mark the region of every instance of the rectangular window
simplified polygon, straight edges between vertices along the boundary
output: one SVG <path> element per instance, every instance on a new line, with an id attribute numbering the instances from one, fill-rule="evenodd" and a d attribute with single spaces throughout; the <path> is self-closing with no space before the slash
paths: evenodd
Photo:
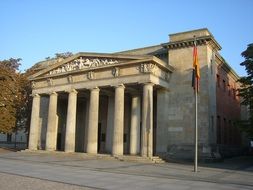
<path id="1" fill-rule="evenodd" d="M 224 93 L 226 90 L 226 82 L 227 81 L 223 80 L 223 87 Z"/>
<path id="2" fill-rule="evenodd" d="M 237 90 L 235 89 L 234 88 L 234 92 L 233 96 L 234 94 L 234 99 L 236 99 L 236 94 Z"/>
<path id="3" fill-rule="evenodd" d="M 232 129 L 231 131 L 232 127 L 232 123 L 230 119 L 228 122 L 228 128 L 227 126 L 228 130 L 228 133 L 227 131 L 228 137 L 228 144 L 232 144 L 232 134 L 231 136 L 232 132 L 231 133 Z"/>
<path id="4" fill-rule="evenodd" d="M 217 141 L 216 139 L 217 143 L 217 144 L 221 144 L 221 125 L 220 116 L 217 116 L 217 123 L 216 125 L 217 127 L 216 131 L 217 137 L 216 136 Z"/>
<path id="5" fill-rule="evenodd" d="M 217 86 L 220 87 L 220 76 L 217 74 L 216 78 L 217 82 Z"/>
<path id="6" fill-rule="evenodd" d="M 226 118 L 222 119 L 224 120 L 223 127 L 223 135 L 222 136 L 223 140 L 223 144 L 227 144 L 227 125 Z"/>
<path id="7" fill-rule="evenodd" d="M 12 138 L 12 134 L 7 134 L 7 142 L 11 142 Z"/>

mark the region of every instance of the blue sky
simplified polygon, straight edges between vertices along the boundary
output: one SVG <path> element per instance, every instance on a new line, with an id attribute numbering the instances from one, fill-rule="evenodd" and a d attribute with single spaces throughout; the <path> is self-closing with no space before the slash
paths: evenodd
<path id="1" fill-rule="evenodd" d="M 244 51 L 249 43 L 253 43 L 253 0 L 182 0 L 91 0 L 36 0 L 0 0 L 0 10 L 0 59 L 18 58 L 22 58 L 22 70 L 27 69 L 37 62 L 42 60 L 46 57 L 51 56 L 58 52 L 64 52 L 69 51 L 74 53 L 81 52 L 113 52 L 163 43 L 168 41 L 168 34 L 207 27 L 212 33 L 222 47 L 221 54 L 239 75 L 245 75 L 244 68 L 238 64 L 244 60 L 240 54 Z"/>

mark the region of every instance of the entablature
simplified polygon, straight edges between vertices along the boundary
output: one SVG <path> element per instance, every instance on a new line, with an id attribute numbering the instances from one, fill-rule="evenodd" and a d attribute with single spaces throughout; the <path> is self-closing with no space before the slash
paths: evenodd
<path id="1" fill-rule="evenodd" d="M 46 69 L 34 74 L 30 79 L 32 81 L 32 85 L 33 89 L 48 88 L 85 83 L 86 85 L 94 83 L 94 84 L 99 85 L 98 82 L 107 81 L 108 85 L 112 83 L 119 81 L 124 83 L 128 83 L 129 81 L 137 83 L 145 78 L 144 75 L 152 75 L 157 78 L 161 81 L 163 85 L 168 82 L 173 71 L 173 67 L 169 66 L 157 57 L 153 56 L 135 56 L 131 57 L 123 55 L 118 55 L 114 57 L 109 55 L 105 56 L 103 53 L 100 57 L 97 53 L 95 58 L 94 54 L 88 55 L 83 53 L 63 61 Z M 147 79 L 146 82 L 150 82 Z M 131 80 L 134 79 L 135 81 Z"/>

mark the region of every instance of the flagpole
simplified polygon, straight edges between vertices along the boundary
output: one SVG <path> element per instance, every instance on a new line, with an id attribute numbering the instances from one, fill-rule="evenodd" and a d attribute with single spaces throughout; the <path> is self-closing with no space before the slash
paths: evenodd
<path id="1" fill-rule="evenodd" d="M 198 87 L 196 85 L 195 87 L 195 91 L 194 89 L 195 95 L 195 150 L 194 165 L 194 172 L 197 172 L 198 170 L 198 98 L 197 93 L 198 95 L 198 89 L 197 91 Z M 194 44 L 196 47 L 197 42 L 196 44 L 196 36 L 194 36 Z"/>
<path id="2" fill-rule="evenodd" d="M 198 110 L 197 101 L 198 103 L 197 98 L 197 90 L 195 90 L 195 151 L 194 166 L 194 172 L 197 172 L 198 170 Z"/>

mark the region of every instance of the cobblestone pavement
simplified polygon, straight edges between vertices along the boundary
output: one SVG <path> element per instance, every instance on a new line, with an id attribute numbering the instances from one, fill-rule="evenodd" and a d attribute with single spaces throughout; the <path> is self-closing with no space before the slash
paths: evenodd
<path id="1" fill-rule="evenodd" d="M 0 185 L 5 184 L 7 190 L 18 189 L 40 189 L 86 189 L 90 188 L 99 189 L 174 189 L 180 190 L 203 189 L 220 189 L 224 190 L 247 189 L 253 189 L 253 161 L 252 157 L 243 157 L 226 160 L 224 163 L 205 164 L 199 168 L 199 172 L 193 173 L 193 166 L 188 164 L 178 164 L 174 163 L 156 164 L 122 161 L 115 160 L 109 157 L 101 158 L 84 154 L 79 154 L 28 152 L 15 152 L 13 153 L 0 153 Z"/>
<path id="2" fill-rule="evenodd" d="M 93 188 L 91 188 L 78 186 L 67 184 L 54 182 L 46 180 L 36 179 L 37 178 L 26 177 L 18 175 L 12 175 L 4 173 L 0 173 L 0 189 L 3 190 L 17 190 L 15 189 L 24 190 L 54 190 L 58 189 L 63 190 L 89 190 Z"/>

